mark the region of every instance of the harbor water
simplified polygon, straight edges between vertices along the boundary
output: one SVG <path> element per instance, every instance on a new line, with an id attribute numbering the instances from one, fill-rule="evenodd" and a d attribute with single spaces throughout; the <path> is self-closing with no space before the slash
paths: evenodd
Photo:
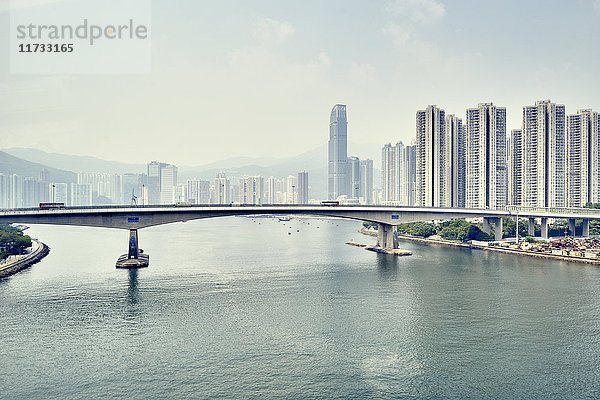
<path id="1" fill-rule="evenodd" d="M 115 269 L 115 259 L 126 251 L 129 232 L 109 229 L 34 225 L 26 232 L 52 247 L 49 255 L 36 266 L 0 281 L 0 399 L 160 398 L 213 398 L 466 399 L 568 399 L 600 398 L 600 270 L 596 266 L 401 241 L 401 247 L 412 252 L 412 256 L 398 257 L 378 254 L 344 243 L 350 241 L 372 244 L 375 238 L 358 234 L 360 222 L 343 220 L 250 218 L 227 217 L 147 228 L 139 231 L 140 247 L 150 255 L 150 268 L 129 271 Z"/>

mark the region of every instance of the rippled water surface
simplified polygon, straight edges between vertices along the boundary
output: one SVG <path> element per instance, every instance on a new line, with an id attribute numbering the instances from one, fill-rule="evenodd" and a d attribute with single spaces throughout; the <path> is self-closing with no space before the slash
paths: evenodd
<path id="1" fill-rule="evenodd" d="M 14 399 L 79 398 L 374 398 L 529 399 L 600 398 L 600 269 L 591 266 L 402 242 L 401 246 L 415 252 L 410 258 L 378 255 L 343 243 L 351 239 L 371 244 L 375 239 L 358 234 L 359 222 L 297 218 L 284 224 L 273 219 L 225 218 L 141 229 L 140 244 L 150 255 L 150 268 L 132 272 L 113 268 L 117 257 L 126 251 L 128 232 L 93 228 L 34 226 L 27 232 L 52 246 L 51 254 L 34 267 L 0 282 L 0 398 Z"/>

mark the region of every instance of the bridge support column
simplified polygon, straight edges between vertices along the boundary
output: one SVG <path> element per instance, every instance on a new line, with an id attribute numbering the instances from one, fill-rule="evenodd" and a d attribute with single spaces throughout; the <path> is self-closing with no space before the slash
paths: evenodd
<path id="1" fill-rule="evenodd" d="M 499 218 L 495 218 L 492 220 L 494 225 L 494 232 L 495 240 L 498 241 L 502 240 L 503 234 L 503 222 L 501 217 Z"/>
<path id="2" fill-rule="evenodd" d="M 396 230 L 396 226 L 385 224 L 380 223 L 378 228 L 377 241 L 377 246 L 378 246 L 387 250 L 398 249 L 398 242 L 397 238 L 395 234 Z"/>
<path id="3" fill-rule="evenodd" d="M 548 218 L 541 218 L 541 237 L 546 238 L 546 239 L 549 238 L 548 229 Z"/>
<path id="4" fill-rule="evenodd" d="M 535 218 L 528 218 L 528 235 L 531 236 L 535 236 Z"/>
<path id="5" fill-rule="evenodd" d="M 137 229 L 131 229 L 130 232 L 129 246 L 128 259 L 138 259 L 139 253 L 138 238 L 138 234 Z"/>
<path id="6" fill-rule="evenodd" d="M 575 236 L 575 219 L 570 219 L 568 220 L 569 234 L 572 235 L 574 238 Z"/>
<path id="7" fill-rule="evenodd" d="M 117 268 L 136 268 L 147 267 L 149 264 L 149 255 L 143 253 L 143 250 L 139 249 L 138 237 L 138 233 L 137 229 L 130 229 L 129 239 L 128 244 L 128 253 L 121 256 L 118 258 L 116 265 Z"/>
<path id="8" fill-rule="evenodd" d="M 491 234 L 491 231 L 490 218 L 486 217 L 483 218 L 483 223 L 482 230 L 489 235 Z"/>
<path id="9" fill-rule="evenodd" d="M 583 227 L 582 236 L 585 237 L 589 237 L 589 219 L 583 219 L 582 229 Z"/>

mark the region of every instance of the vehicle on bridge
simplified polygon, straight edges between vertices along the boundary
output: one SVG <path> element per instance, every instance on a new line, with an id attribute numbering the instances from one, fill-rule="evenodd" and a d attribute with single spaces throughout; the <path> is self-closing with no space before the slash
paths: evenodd
<path id="1" fill-rule="evenodd" d="M 338 201 L 321 201 L 321 205 L 326 206 L 339 206 L 340 202 Z"/>
<path id="2" fill-rule="evenodd" d="M 41 202 L 43 203 L 39 203 L 39 209 L 60 209 L 65 208 L 65 203 L 59 202 Z"/>

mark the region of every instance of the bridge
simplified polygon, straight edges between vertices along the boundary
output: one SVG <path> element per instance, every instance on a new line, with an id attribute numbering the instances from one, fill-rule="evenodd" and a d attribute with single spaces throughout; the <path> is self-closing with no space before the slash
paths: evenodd
<path id="1" fill-rule="evenodd" d="M 485 209 L 443 208 L 394 206 L 337 205 L 153 205 L 149 206 L 107 206 L 69 207 L 42 209 L 37 208 L 0 210 L 0 223 L 20 223 L 66 225 L 112 228 L 129 230 L 128 253 L 120 257 L 117 266 L 128 267 L 148 266 L 148 255 L 139 251 L 138 230 L 147 227 L 191 220 L 232 216 L 265 215 L 306 215 L 341 218 L 378 223 L 377 246 L 386 249 L 397 249 L 398 245 L 394 232 L 394 227 L 402 223 L 469 218 L 483 218 L 483 230 L 490 235 L 493 226 L 496 240 L 502 239 L 502 217 L 529 219 L 528 233 L 534 237 L 535 219 L 541 219 L 542 237 L 548 238 L 548 219 L 569 219 L 569 230 L 574 236 L 576 219 L 583 219 L 583 236 L 589 236 L 589 220 L 600 219 L 600 210 L 583 208 L 552 208 L 510 207 L 491 210 Z"/>

